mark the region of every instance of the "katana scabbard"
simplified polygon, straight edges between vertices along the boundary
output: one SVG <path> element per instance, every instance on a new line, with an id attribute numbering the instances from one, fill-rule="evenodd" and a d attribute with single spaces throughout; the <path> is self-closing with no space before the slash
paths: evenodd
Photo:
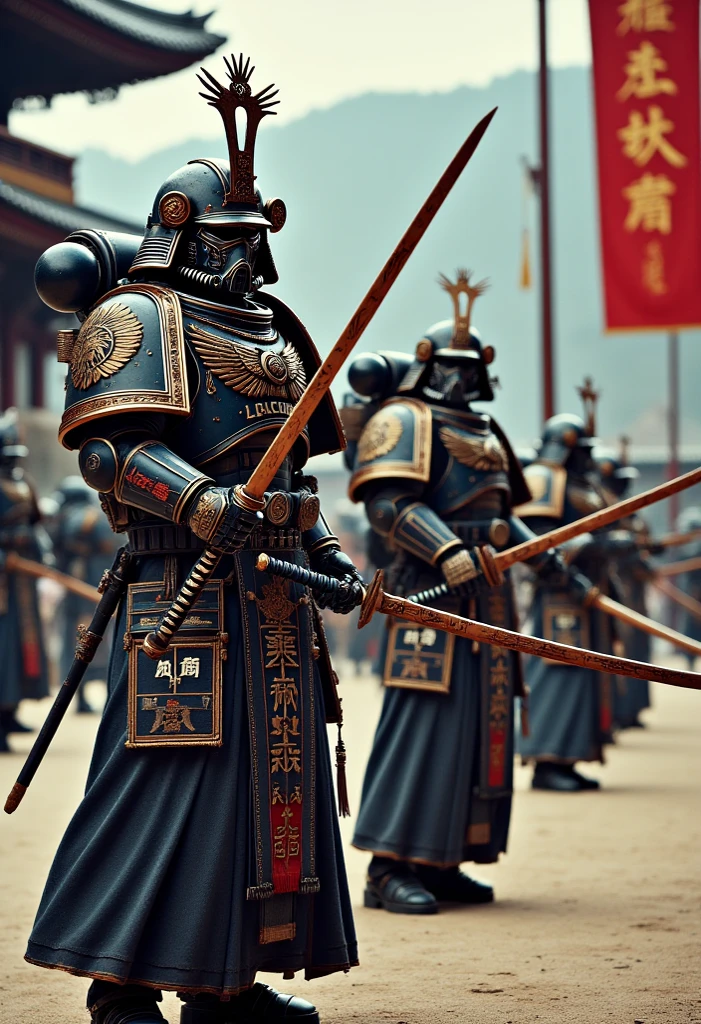
<path id="1" fill-rule="evenodd" d="M 5 812 L 9 814 L 14 812 L 24 796 L 42 761 L 101 641 L 114 612 L 127 588 L 134 557 L 121 548 L 110 571 L 106 571 L 100 586 L 102 596 L 88 627 L 80 627 L 73 663 L 63 683 L 10 793 L 4 805 Z"/>

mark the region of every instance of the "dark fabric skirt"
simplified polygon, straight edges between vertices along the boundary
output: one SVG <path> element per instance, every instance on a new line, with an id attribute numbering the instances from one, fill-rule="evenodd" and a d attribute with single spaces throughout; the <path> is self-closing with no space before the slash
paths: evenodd
<path id="1" fill-rule="evenodd" d="M 95 746 L 85 796 L 67 830 L 53 863 L 25 956 L 30 962 L 87 976 L 166 989 L 232 994 L 253 984 L 257 972 L 304 971 L 309 978 L 347 969 L 357 962 L 357 950 L 336 813 L 321 692 L 317 701 L 316 856 L 320 890 L 316 895 L 295 895 L 296 939 L 261 945 L 258 940 L 262 901 L 246 900 L 252 857 L 250 749 L 240 606 L 236 587 L 226 588 L 225 623 L 229 636 L 229 658 L 224 664 L 222 748 L 126 749 L 127 655 L 121 648 L 126 618 L 124 603 L 119 612 L 108 677 L 108 696 Z M 141 567 L 141 581 L 163 579 L 163 559 L 151 558 Z"/>
<path id="2" fill-rule="evenodd" d="M 613 706 L 615 679 L 590 670 L 531 657 L 526 664 L 526 683 L 528 687 L 529 735 L 518 737 L 518 752 L 525 759 L 572 763 L 579 761 L 603 761 L 603 743 L 609 741 L 614 711 Z M 611 648 L 608 621 L 599 613 L 581 611 L 587 618 L 587 641 L 593 650 L 610 653 Z M 549 595 L 537 590 L 533 607 L 533 634 L 548 639 L 572 641 L 555 634 L 545 627 L 544 602 Z M 557 595 L 565 609 L 568 599 L 566 595 Z"/>
<path id="3" fill-rule="evenodd" d="M 11 573 L 0 578 L 0 587 L 5 591 L 0 596 L 0 605 L 5 611 L 0 614 L 0 707 L 14 707 L 23 699 L 41 699 L 49 695 L 48 670 L 36 581 L 25 575 Z"/>
<path id="4" fill-rule="evenodd" d="M 446 693 L 387 687 L 365 779 L 353 846 L 398 860 L 446 867 L 469 861 L 488 863 L 498 860 L 499 854 L 506 851 L 511 809 L 513 746 L 513 693 L 517 667 L 515 656 L 505 651 L 505 663 L 508 679 L 503 724 L 505 757 L 504 784 L 498 793 L 485 788 L 480 766 L 488 760 L 484 711 L 485 691 L 481 653 L 474 653 L 471 642 L 456 638 L 450 690 Z M 511 600 L 509 589 L 504 589 L 507 601 Z"/>

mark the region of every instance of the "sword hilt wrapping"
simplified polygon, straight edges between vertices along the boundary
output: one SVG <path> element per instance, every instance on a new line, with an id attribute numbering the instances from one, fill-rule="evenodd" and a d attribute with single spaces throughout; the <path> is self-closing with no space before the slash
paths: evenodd
<path id="1" fill-rule="evenodd" d="M 342 582 L 332 577 L 312 571 L 302 566 L 261 553 L 256 562 L 256 569 L 284 578 L 316 590 L 329 591 L 337 591 L 343 586 Z"/>
<path id="2" fill-rule="evenodd" d="M 416 604 L 425 604 L 431 601 L 436 600 L 449 594 L 449 588 L 446 583 L 442 583 L 413 595 L 407 595 L 407 600 Z"/>
<path id="3" fill-rule="evenodd" d="M 143 650 L 150 659 L 157 660 L 166 652 L 172 640 L 217 568 L 222 556 L 218 551 L 206 550 L 192 569 L 172 605 L 155 631 L 147 634 L 143 644 Z"/>

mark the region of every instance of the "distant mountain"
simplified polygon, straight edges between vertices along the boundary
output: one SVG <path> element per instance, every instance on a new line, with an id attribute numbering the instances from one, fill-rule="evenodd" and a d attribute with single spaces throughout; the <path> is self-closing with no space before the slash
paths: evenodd
<path id="1" fill-rule="evenodd" d="M 285 198 L 289 223 L 272 241 L 282 280 L 277 289 L 306 322 L 323 353 L 328 350 L 410 220 L 473 124 L 496 104 L 500 108 L 471 163 L 361 341 L 360 350 L 389 348 L 411 351 L 427 326 L 449 315 L 449 300 L 435 283 L 438 272 L 466 266 L 493 282 L 489 293 L 476 304 L 475 323 L 498 352 L 494 368 L 502 384 L 493 410 L 516 442 L 528 442 L 540 428 L 538 290 L 518 290 L 523 196 L 521 154 L 534 159 L 536 148 L 536 83 L 532 73 L 519 72 L 480 88 L 461 88 L 446 94 L 367 94 L 279 127 L 263 123 L 256 168 L 263 194 Z M 578 68 L 552 72 L 553 185 L 558 407 L 579 412 L 575 386 L 589 373 L 601 389 L 599 433 L 611 437 L 631 427 L 649 407 L 666 401 L 665 339 L 661 334 L 603 336 L 594 173 L 595 162 L 589 72 Z M 77 182 L 80 202 L 144 221 L 156 190 L 168 174 L 194 156 L 227 155 L 223 138 L 219 144 L 191 139 L 132 164 L 91 149 L 79 161 Z M 701 378 L 701 350 L 698 331 L 683 336 L 683 410 L 701 424 L 696 384 Z"/>

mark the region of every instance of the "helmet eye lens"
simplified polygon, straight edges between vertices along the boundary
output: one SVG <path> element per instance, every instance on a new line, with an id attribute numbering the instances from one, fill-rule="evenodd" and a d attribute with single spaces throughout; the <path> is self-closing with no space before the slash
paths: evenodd
<path id="1" fill-rule="evenodd" d="M 227 225 L 215 225 L 209 226 L 206 230 L 201 233 L 203 238 L 210 236 L 213 243 L 220 243 L 228 244 L 239 241 L 246 242 L 250 245 L 256 245 L 259 241 L 259 232 L 238 224 L 229 224 Z"/>

